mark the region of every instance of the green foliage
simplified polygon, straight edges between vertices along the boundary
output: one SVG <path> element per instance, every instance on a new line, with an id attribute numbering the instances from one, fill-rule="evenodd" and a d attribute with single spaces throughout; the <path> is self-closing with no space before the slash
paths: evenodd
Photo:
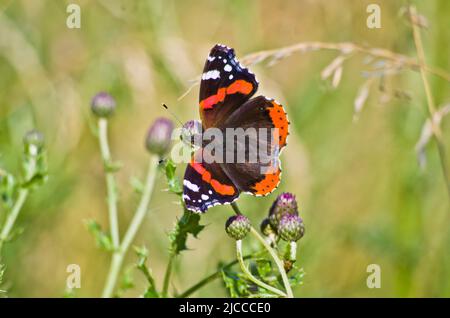
<path id="1" fill-rule="evenodd" d="M 179 180 L 176 175 L 176 166 L 172 160 L 168 159 L 164 161 L 164 171 L 166 176 L 169 189 L 172 193 L 179 195 L 181 195 L 183 191 L 181 184 Z"/>
<path id="2" fill-rule="evenodd" d="M 16 183 L 15 179 L 13 175 L 7 172 L 0 169 L 0 197 L 2 205 L 7 209 L 9 209 L 13 206 L 14 200 L 14 196 L 16 189 Z"/>
<path id="3" fill-rule="evenodd" d="M 25 152 L 24 160 L 23 161 L 24 179 L 21 185 L 22 188 L 30 189 L 34 189 L 42 185 L 47 180 L 48 174 L 48 170 L 46 152 L 43 150 L 41 150 L 36 153 L 31 152 Z"/>
<path id="4" fill-rule="evenodd" d="M 125 292 L 135 287 L 132 271 L 133 267 L 129 267 L 125 269 L 123 274 L 122 275 L 120 283 L 119 288 L 115 296 L 116 297 L 122 297 Z"/>
<path id="5" fill-rule="evenodd" d="M 119 171 L 122 168 L 123 164 L 119 161 L 105 161 L 104 164 L 105 172 L 110 173 L 115 173 Z"/>
<path id="6" fill-rule="evenodd" d="M 248 297 L 250 294 L 249 289 L 249 285 L 244 275 L 231 270 L 222 270 L 222 278 L 226 288 L 232 298 L 237 298 Z"/>
<path id="7" fill-rule="evenodd" d="M 259 277 L 265 278 L 269 276 L 272 272 L 272 264 L 269 260 L 265 259 L 257 259 L 255 262 L 257 272 Z"/>
<path id="8" fill-rule="evenodd" d="M 275 298 L 279 296 L 266 289 L 256 285 L 248 279 L 244 273 L 238 272 L 230 268 L 226 268 L 221 272 L 224 285 L 232 298 Z M 264 258 L 256 258 L 251 262 L 250 267 L 253 275 L 260 280 L 278 289 L 282 290 L 283 286 L 278 276 L 278 273 L 271 263 L 271 261 Z M 303 271 L 295 269 L 291 273 L 289 279 L 292 287 L 300 284 L 303 277 Z"/>
<path id="9" fill-rule="evenodd" d="M 148 252 L 147 248 L 145 246 L 141 247 L 134 247 L 134 249 L 138 257 L 138 260 L 136 264 L 136 268 L 144 275 L 148 283 L 148 286 L 144 292 L 143 297 L 146 298 L 158 298 L 161 296 L 160 295 L 156 288 L 154 279 L 150 269 L 146 266 L 146 264 L 148 257 Z"/>
<path id="10" fill-rule="evenodd" d="M 6 294 L 6 290 L 1 289 L 2 284 L 3 286 L 4 280 L 4 276 L 6 269 L 6 265 L 0 263 L 0 297 L 2 294 Z"/>
<path id="11" fill-rule="evenodd" d="M 298 267 L 294 264 L 288 275 L 289 280 L 290 284 L 292 287 L 299 286 L 303 284 L 303 280 L 305 273 L 303 269 Z"/>
<path id="12" fill-rule="evenodd" d="M 171 252 L 176 255 L 183 251 L 188 249 L 186 243 L 189 233 L 195 237 L 199 236 L 198 235 L 205 227 L 204 225 L 200 225 L 200 215 L 185 210 L 183 215 L 178 221 L 175 226 L 173 230 L 169 233 L 170 247 Z"/>
<path id="13" fill-rule="evenodd" d="M 4 264 L 0 264 L 0 287 L 3 283 L 5 270 L 6 270 L 6 265 Z"/>
<path id="14" fill-rule="evenodd" d="M 24 228 L 22 227 L 18 227 L 17 225 L 15 226 L 14 226 L 10 232 L 6 238 L 5 236 L 4 242 L 9 242 L 13 240 L 17 237 L 18 237 L 24 232 Z"/>
<path id="15" fill-rule="evenodd" d="M 182 217 L 178 219 L 173 230 L 169 232 L 170 250 L 174 255 L 178 255 L 181 252 L 188 249 L 186 243 L 189 233 L 195 237 L 206 227 L 200 224 L 200 215 L 190 212 L 185 207 Z M 182 188 L 181 184 L 176 175 L 176 165 L 169 159 L 164 161 L 164 170 L 169 188 L 170 191 L 180 197 L 180 201 L 184 207 L 183 201 L 181 200 Z"/>
<path id="16" fill-rule="evenodd" d="M 87 220 L 85 223 L 89 232 L 94 236 L 96 243 L 97 247 L 98 247 L 106 251 L 112 252 L 114 249 L 110 235 L 105 233 L 106 232 L 102 231 L 101 226 L 94 220 Z"/>

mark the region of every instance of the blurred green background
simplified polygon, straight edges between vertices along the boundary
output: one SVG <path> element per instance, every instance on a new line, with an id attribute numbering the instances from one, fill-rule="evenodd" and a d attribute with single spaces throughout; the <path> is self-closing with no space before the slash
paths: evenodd
<path id="1" fill-rule="evenodd" d="M 139 199 L 129 184 L 130 176 L 143 177 L 148 156 L 142 145 L 146 129 L 157 116 L 169 116 L 160 105 L 164 102 L 183 120 L 198 118 L 198 86 L 182 100 L 176 100 L 187 89 L 190 80 L 200 74 L 209 49 L 216 43 L 223 43 L 235 48 L 238 56 L 306 41 L 340 42 L 345 41 L 392 50 L 412 57 L 416 56 L 411 27 L 401 13 L 405 1 L 297 1 L 174 1 L 110 1 L 0 0 L 0 167 L 16 173 L 20 172 L 21 140 L 24 132 L 35 127 L 45 132 L 49 158 L 49 179 L 45 186 L 34 192 L 22 211 L 17 224 L 25 229 L 23 234 L 4 248 L 4 261 L 8 267 L 6 275 L 11 297 L 59 297 L 64 294 L 68 264 L 80 264 L 82 272 L 82 288 L 75 291 L 78 297 L 100 296 L 109 264 L 109 255 L 95 247 L 94 239 L 86 230 L 83 220 L 94 218 L 107 228 L 104 176 L 96 138 L 92 134 L 92 118 L 89 107 L 91 97 L 99 91 L 109 91 L 116 99 L 119 107 L 111 123 L 110 139 L 114 159 L 122 161 L 123 167 L 117 175 L 120 186 L 120 220 L 122 234 Z M 387 79 L 388 98 L 374 85 L 358 121 L 353 122 L 353 104 L 367 67 L 362 54 L 345 61 L 342 82 L 334 91 L 319 75 L 337 54 L 328 50 L 294 54 L 273 66 L 262 63 L 252 67 L 260 82 L 259 93 L 275 98 L 285 105 L 291 122 L 291 136 L 282 157 L 283 178 L 280 188 L 269 197 L 259 198 L 243 195 L 239 201 L 241 208 L 256 225 L 260 222 L 277 194 L 287 190 L 297 195 L 306 227 L 306 234 L 299 244 L 299 263 L 306 272 L 304 284 L 294 291 L 297 297 L 379 297 L 450 296 L 450 210 L 436 147 L 432 141 L 427 149 L 427 167 L 419 168 L 414 148 L 427 116 L 425 95 L 419 72 L 407 70 Z M 201 218 L 208 226 L 199 237 L 188 242 L 191 249 L 177 259 L 173 284 L 180 292 L 216 269 L 217 263 L 234 259 L 234 245 L 223 230 L 225 220 L 233 213 L 229 207 L 215 207 Z M 181 212 L 173 196 L 167 194 L 164 176 L 159 176 L 149 212 L 136 240 L 137 245 L 145 244 L 150 252 L 149 263 L 160 286 L 167 260 L 167 233 Z M 430 26 L 422 34 L 428 64 L 450 71 L 450 2 L 446 0 L 416 1 L 420 13 L 427 17 Z M 450 84 L 438 77 L 429 75 L 437 106 L 449 102 Z M 374 2 L 381 6 L 382 29 L 367 29 L 366 6 Z M 72 2 L 81 6 L 81 29 L 68 29 L 66 8 Z M 381 289 L 368 289 L 366 267 L 373 263 L 381 265 Z M 218 280 L 201 290 L 195 296 L 215 297 L 228 295 Z M 140 273 L 134 272 L 136 286 L 124 296 L 139 296 L 146 282 Z M 442 127 L 447 146 L 450 150 L 450 125 L 444 119 Z M 394 90 L 404 90 L 411 98 L 395 98 Z M 126 263 L 130 265 L 137 259 L 130 251 Z"/>

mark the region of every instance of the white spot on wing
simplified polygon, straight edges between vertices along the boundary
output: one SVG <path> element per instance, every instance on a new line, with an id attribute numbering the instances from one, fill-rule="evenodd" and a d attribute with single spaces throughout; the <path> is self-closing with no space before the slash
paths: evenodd
<path id="1" fill-rule="evenodd" d="M 208 61 L 210 61 L 211 62 L 215 60 L 215 57 L 213 56 L 209 56 L 207 57 Z"/>
<path id="2" fill-rule="evenodd" d="M 198 192 L 200 188 L 199 187 L 198 185 L 192 183 L 188 180 L 185 179 L 183 182 L 183 185 L 187 187 L 190 190 L 194 192 Z"/>
<path id="3" fill-rule="evenodd" d="M 232 78 L 233 80 L 233 75 L 231 73 L 229 76 L 230 81 Z"/>
<path id="4" fill-rule="evenodd" d="M 202 77 L 203 80 L 215 79 L 220 78 L 220 71 L 216 70 L 211 70 L 203 74 Z"/>
<path id="5" fill-rule="evenodd" d="M 202 194 L 201 197 L 202 200 L 208 200 L 209 198 L 209 196 L 204 194 Z"/>
<path id="6" fill-rule="evenodd" d="M 229 72 L 231 72 L 232 68 L 231 65 L 227 64 L 224 66 L 224 71 Z"/>

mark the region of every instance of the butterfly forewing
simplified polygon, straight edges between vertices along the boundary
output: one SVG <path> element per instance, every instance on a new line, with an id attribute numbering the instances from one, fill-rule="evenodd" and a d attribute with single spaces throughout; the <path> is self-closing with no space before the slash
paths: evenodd
<path id="1" fill-rule="evenodd" d="M 204 128 L 214 127 L 225 121 L 228 116 L 252 96 L 256 91 L 259 86 L 254 74 L 240 64 L 236 57 L 233 49 L 219 44 L 213 47 L 206 61 L 201 79 L 199 100 L 200 114 Z"/>

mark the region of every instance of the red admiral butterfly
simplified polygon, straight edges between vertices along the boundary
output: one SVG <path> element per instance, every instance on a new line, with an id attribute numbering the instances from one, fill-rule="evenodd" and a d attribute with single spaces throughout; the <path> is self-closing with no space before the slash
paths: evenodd
<path id="1" fill-rule="evenodd" d="M 259 146 L 268 152 L 269 162 L 263 162 L 259 153 L 256 161 L 236 162 L 216 162 L 209 160 L 205 160 L 205 145 L 196 151 L 186 169 L 183 184 L 183 199 L 187 209 L 196 212 L 204 212 L 213 205 L 228 204 L 236 200 L 242 191 L 257 196 L 267 195 L 277 188 L 280 181 L 281 171 L 278 162 L 279 153 L 286 144 L 289 123 L 283 106 L 271 99 L 261 96 L 250 99 L 258 87 L 258 83 L 253 73 L 239 63 L 232 48 L 217 44 L 213 47 L 206 61 L 201 79 L 199 102 L 203 131 L 213 128 L 223 131 L 233 128 L 252 128 L 257 130 L 264 129 L 268 130 L 270 135 L 247 135 L 245 140 L 250 142 L 256 138 Z M 233 139 L 232 155 L 239 155 L 239 146 L 237 141 Z M 249 158 L 255 151 L 244 146 L 245 158 Z M 223 146 L 226 154 L 227 149 Z"/>

